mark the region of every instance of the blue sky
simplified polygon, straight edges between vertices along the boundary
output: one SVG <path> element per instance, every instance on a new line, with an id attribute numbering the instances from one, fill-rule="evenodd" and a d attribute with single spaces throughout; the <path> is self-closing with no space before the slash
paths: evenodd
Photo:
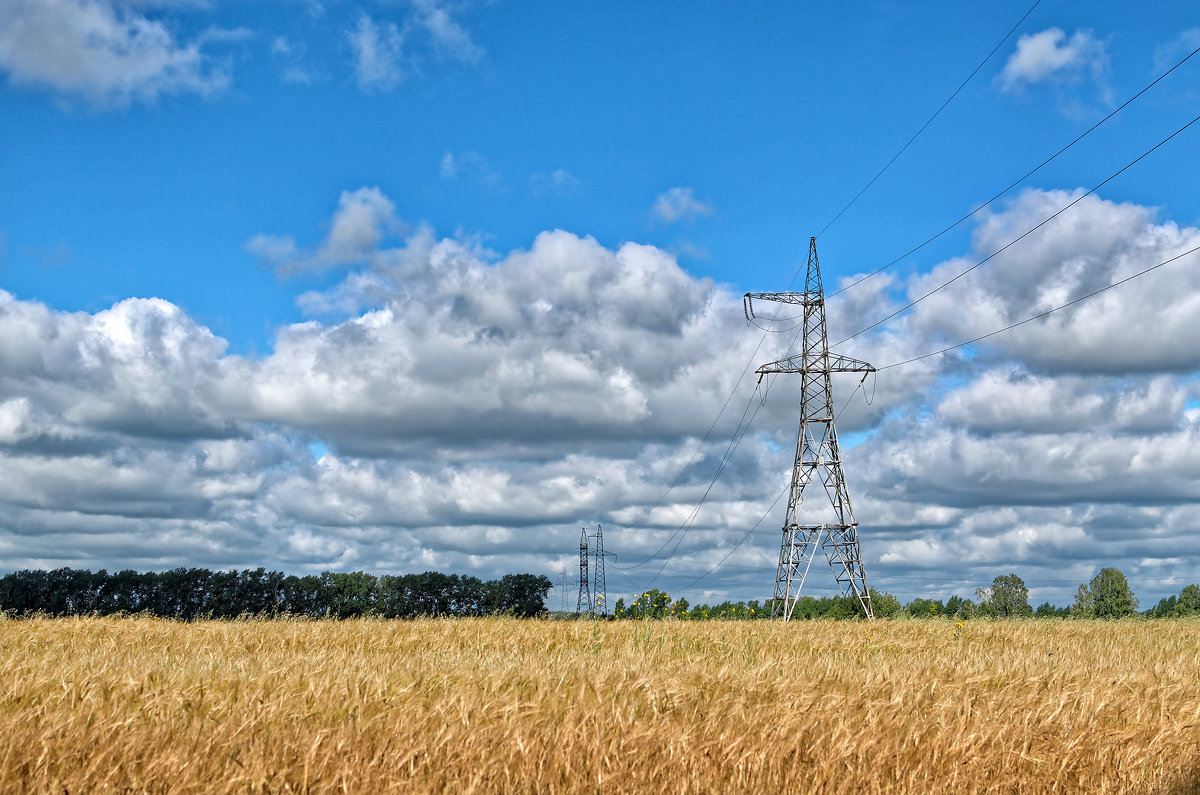
<path id="1" fill-rule="evenodd" d="M 821 232 L 1017 23 L 1032 4 L 866 3 L 833 5 L 601 4 L 390 2 L 118 2 L 114 0 L 0 0 L 0 288 L 9 293 L 12 343 L 0 421 L 12 481 L 54 468 L 56 481 L 38 500 L 0 495 L 0 565 L 189 565 L 555 571 L 569 564 L 572 525 L 604 521 L 632 557 L 694 504 L 693 494 L 668 493 L 657 526 L 619 530 L 656 501 L 709 426 L 761 335 L 741 324 L 740 292 L 784 289 L 817 233 L 827 284 L 880 267 L 987 200 L 1200 46 L 1195 4 L 1169 1 L 1138 9 L 1084 2 L 1041 2 L 931 125 L 847 212 Z M 880 383 L 882 402 L 850 409 L 842 436 L 856 440 L 849 478 L 867 545 L 872 517 L 889 528 L 865 554 L 885 589 L 953 592 L 1013 570 L 1045 583 L 1084 579 L 1089 566 L 1120 564 L 1156 598 L 1200 578 L 1200 549 L 1184 510 L 1200 493 L 1195 473 L 1196 389 L 1189 260 L 1085 326 L 1052 325 Z M 979 335 L 1061 302 L 1191 240 L 1200 221 L 1198 130 L 1193 127 L 1115 180 L 1020 250 L 857 343 L 851 354 L 881 365 Z M 992 207 L 889 272 L 830 302 L 831 326 L 848 334 L 1013 238 L 1074 195 L 1099 183 L 1197 115 L 1200 58 L 1195 58 Z M 716 502 L 664 572 L 668 588 L 706 570 L 771 502 L 796 428 L 781 382 Z M 776 530 L 755 538 L 758 552 L 710 576 L 711 596 L 768 597 Z M 1018 461 L 1068 447 L 1092 466 L 1041 489 L 1020 482 Z M 1112 480 L 1133 477 L 1171 445 L 1174 484 L 1161 493 L 1112 499 Z M 98 484 L 96 473 L 127 465 L 158 508 Z M 1106 532 L 1133 515 L 1148 534 L 1175 527 L 1152 553 Z M 449 340 L 464 332 L 504 343 L 484 365 Z M 940 460 L 978 454 L 971 484 L 948 483 Z M 700 462 L 720 453 L 737 422 L 721 419 Z M 108 353 L 48 361 L 53 339 L 75 353 L 97 344 Z M 217 480 L 184 462 L 224 456 L 230 463 Z M 1131 418 L 1129 405 L 1160 400 L 1160 422 Z M 354 501 L 345 477 L 367 489 L 334 520 L 328 506 Z M 1047 587 L 1038 595 L 1065 604 L 1075 587 Z M 467 386 L 455 370 L 483 368 L 487 381 Z M 457 482 L 470 496 L 434 509 Z M 1121 349 L 1121 329 L 1132 330 L 1142 351 Z M 450 371 L 423 371 L 422 351 Z M 179 467 L 169 484 L 144 473 Z M 165 360 L 137 360 L 158 343 Z M 425 520 L 395 519 L 408 506 Z M 456 400 L 477 389 L 476 407 Z"/>

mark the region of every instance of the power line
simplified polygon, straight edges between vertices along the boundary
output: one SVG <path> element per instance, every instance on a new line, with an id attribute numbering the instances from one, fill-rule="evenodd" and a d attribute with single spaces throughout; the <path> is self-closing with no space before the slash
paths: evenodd
<path id="1" fill-rule="evenodd" d="M 832 220 L 828 222 L 816 236 L 818 238 L 834 224 L 879 178 L 907 149 L 916 139 L 940 114 L 995 54 L 1037 7 L 1041 0 L 1036 0 L 1026 13 L 1022 17 L 995 46 L 962 83 L 938 109 L 875 175 L 837 214 Z"/>
<path id="2" fill-rule="evenodd" d="M 1196 48 L 1157 78 L 1076 138 L 1040 163 L 986 201 L 980 204 L 968 213 L 926 240 L 890 262 L 829 294 L 826 298 L 832 298 L 879 274 L 930 244 L 975 215 L 1047 165 L 1125 108 L 1185 63 L 1199 52 L 1200 48 Z"/>
<path id="3" fill-rule="evenodd" d="M 897 310 L 829 347 L 837 347 L 889 321 L 973 271 L 1061 215 L 1167 143 L 1200 120 L 1200 116 L 1196 116 L 1177 130 L 1113 174 L 1051 215 L 978 262 L 962 271 L 955 276 Z"/>
<path id="4" fill-rule="evenodd" d="M 1080 303 L 1131 281 L 1192 254 L 1200 252 L 1200 246 L 1196 246 L 1184 252 L 1064 304 L 1005 327 L 958 344 L 916 357 L 876 368 L 882 370 L 895 368 L 961 348 L 1000 334 Z M 680 588 L 684 589 L 692 587 L 726 564 L 728 559 L 749 537 L 775 506 L 782 495 L 782 492 L 755 524 L 719 562 L 701 576 Z M 907 579 L 946 584 L 954 582 L 978 582 L 975 578 L 956 580 L 916 577 L 892 577 L 884 579 Z M 1074 581 L 1025 581 L 1029 584 L 1074 584 Z M 741 567 L 730 564 L 729 568 L 740 568 L 758 570 L 758 567 Z M 844 412 L 849 403 L 849 399 L 839 413 Z M 1157 582 L 1162 580 L 1140 580 L 1151 582 Z"/>
<path id="5" fill-rule="evenodd" d="M 664 560 L 662 566 L 646 586 L 646 590 L 661 576 L 667 565 L 677 552 L 688 532 L 691 528 L 708 496 L 741 441 L 745 436 L 758 411 L 764 405 L 761 401 L 741 431 L 740 436 L 735 433 L 735 437 L 731 442 L 721 463 L 700 500 L 682 525 L 672 535 L 666 543 L 669 544 L 672 538 L 678 537 L 674 547 Z"/>
<path id="6" fill-rule="evenodd" d="M 879 367 L 878 370 L 885 370 L 902 366 L 967 346 L 1026 324 L 1045 317 L 1055 312 L 1068 308 L 1109 290 L 1119 286 L 1200 250 L 1200 245 L 1187 251 L 1071 301 L 1067 303 L 1043 312 L 976 338 L 910 359 Z"/>
<path id="7" fill-rule="evenodd" d="M 876 368 L 882 370 L 895 368 L 961 348 L 1000 334 L 1080 303 L 1131 281 L 1192 254 L 1200 252 L 1199 245 L 1177 255 L 1059 306 L 967 341 L 916 357 Z M 782 491 L 750 530 L 709 570 L 680 588 L 686 589 L 694 586 L 723 566 L 732 555 L 755 531 L 766 518 L 782 496 Z M 962 582 L 978 582 L 974 579 L 958 580 L 936 580 L 932 578 L 914 578 L 892 577 L 886 579 L 908 579 L 941 583 Z M 1027 581 L 1027 584 L 1073 584 L 1074 581 Z M 838 413 L 838 418 L 845 411 L 857 390 L 863 386 L 861 381 Z M 740 568 L 758 570 L 758 567 L 741 567 L 731 564 L 728 568 Z"/>
<path id="8" fill-rule="evenodd" d="M 879 269 L 840 289 L 831 296 L 837 295 L 875 275 L 927 245 L 977 213 L 997 198 L 1010 190 L 1059 156 L 1122 110 L 1196 54 L 1200 49 L 1198 47 L 1124 103 L 1065 146 L 989 200 L 904 255 Z M 1163 140 L 1105 180 L 1029 230 L 971 267 L 902 308 L 834 345 L 840 345 L 884 323 L 922 301 L 993 258 L 1071 208 L 1080 201 L 1095 192 L 1194 124 L 1200 117 L 1200 115 Z M 651 582 L 651 585 L 661 574 L 678 549 L 710 492 L 726 465 L 732 453 L 750 427 L 741 430 L 741 422 L 735 431 L 726 455 L 701 499 L 688 518 L 654 553 L 639 563 L 625 569 L 619 569 L 627 581 L 632 582 L 623 572 L 637 568 L 655 558 L 678 536 L 678 541 Z M 1197 248 L 1133 275 L 1127 278 L 1056 308 L 969 341 L 918 357 L 882 367 L 877 369 L 889 369 L 941 354 L 977 342 L 1066 308 L 1147 273 L 1197 250 Z M 1011 34 L 1038 5 L 1038 0 L 1017 25 L 1001 41 L 959 88 L 891 160 L 838 214 L 821 232 L 825 231 L 863 194 L 938 115 L 979 70 Z M 695 459 L 723 414 L 745 375 L 753 358 L 747 364 L 730 394 L 702 440 L 688 461 L 665 492 L 651 508 L 647 510 L 634 526 L 644 520 L 662 501 L 671 490 L 676 486 L 686 470 Z M 748 532 L 728 554 L 715 566 L 699 578 L 696 582 L 706 577 L 722 565 L 735 550 L 750 536 Z M 780 330 L 754 325 L 765 332 L 755 349 L 755 354 L 759 350 L 768 333 L 784 333 L 792 330 L 796 327 Z M 789 290 L 799 272 L 799 267 L 789 284 Z M 755 527 L 765 518 L 765 513 Z M 777 497 L 771 508 L 779 501 Z M 777 317 L 770 321 L 775 322 Z"/>
<path id="9" fill-rule="evenodd" d="M 776 497 L 767 509 L 754 524 L 730 549 L 724 557 L 703 574 L 681 588 L 690 588 L 705 579 L 723 565 L 745 542 L 768 516 L 782 497 L 790 489 L 790 483 Z M 835 421 L 840 418 L 859 389 L 863 387 L 864 379 L 856 387 L 835 417 Z M 743 568 L 733 566 L 731 568 Z"/>
<path id="10" fill-rule="evenodd" d="M 692 513 L 684 521 L 658 549 L 635 564 L 621 568 L 614 567 L 617 571 L 626 572 L 639 568 L 658 556 L 692 520 L 701 507 L 732 454 L 745 434 L 742 425 L 759 389 L 757 387 L 749 399 L 720 464 L 700 501 L 693 509 Z M 751 422 L 758 411 L 757 408 L 751 418 Z M 746 432 L 750 423 L 746 423 Z"/>
<path id="11" fill-rule="evenodd" d="M 824 233 L 860 197 L 940 114 L 1004 43 L 1028 17 L 1042 0 L 1036 0 L 1029 9 L 963 82 L 939 108 L 872 179 L 821 231 L 817 236 Z M 766 337 L 767 333 L 785 333 L 794 329 L 776 330 L 760 326 L 754 322 L 755 327 L 761 329 L 764 333 L 735 384 L 734 388 L 724 402 L 705 435 L 688 461 L 675 477 L 671 484 L 651 507 L 644 512 L 641 517 L 625 529 L 635 529 L 654 509 L 658 507 L 670 492 L 677 484 L 700 451 L 728 406 Z M 798 264 L 788 285 L 787 290 L 791 289 L 803 266 Z M 776 317 L 771 318 L 770 323 L 775 322 L 782 306 L 776 309 Z M 794 339 L 792 345 L 796 344 Z"/>
<path id="12" fill-rule="evenodd" d="M 703 437 L 696 447 L 688 461 L 679 471 L 670 485 L 649 509 L 644 512 L 632 525 L 626 526 L 626 530 L 637 528 L 662 502 L 675 487 L 693 462 L 711 435 L 717 424 L 740 386 L 763 343 L 767 337 L 768 329 L 763 329 L 764 333 L 756 345 L 741 373 L 735 381 L 734 386 Z M 789 283 L 788 288 L 790 290 L 800 272 L 802 266 L 798 265 Z M 780 304 L 770 322 L 775 322 L 783 308 Z M 664 549 L 665 545 L 646 560 L 651 559 Z M 790 352 L 795 343 L 795 338 L 787 351 Z M 738 432 L 736 428 L 734 434 L 735 439 Z M 753 392 L 750 399 L 753 400 L 754 394 Z M 627 576 L 626 581 L 632 582 Z M 621 573 L 625 570 L 618 569 Z"/>
<path id="13" fill-rule="evenodd" d="M 682 587 L 681 591 L 692 587 L 702 581 L 724 565 L 728 558 L 734 554 L 757 529 L 771 512 L 782 497 L 789 490 L 790 484 L 779 493 L 769 507 L 747 532 L 729 550 L 724 557 L 703 574 Z M 760 570 L 757 566 L 753 570 Z"/>
<path id="14" fill-rule="evenodd" d="M 945 101 L 938 109 L 921 127 L 901 148 L 852 200 L 828 223 L 825 226 L 817 236 L 818 237 L 826 231 L 854 204 L 895 161 L 940 114 L 949 104 L 975 76 L 981 69 L 995 54 L 1037 7 L 1042 0 L 1036 0 L 1021 18 L 995 46 L 962 83 Z M 700 445 L 694 453 L 692 458 L 676 478 L 672 485 L 655 504 L 652 508 L 645 512 L 641 518 L 632 526 L 634 527 L 648 516 L 651 511 L 660 504 L 662 500 L 671 489 L 677 484 L 679 479 L 699 451 L 702 445 L 704 440 L 706 440 L 720 418 L 736 390 L 736 385 L 733 393 L 731 392 L 724 405 L 706 434 Z M 758 328 L 764 331 L 764 335 L 755 350 L 752 354 L 738 381 L 740 384 L 740 379 L 745 376 L 746 371 L 765 338 L 766 333 L 785 333 L 794 329 L 787 329 L 778 331 L 753 324 Z M 802 265 L 798 265 L 789 284 L 787 289 L 790 290 L 800 272 Z M 770 322 L 775 322 L 777 318 L 772 318 Z M 782 310 L 781 306 L 776 313 Z M 833 293 L 830 297 L 838 293 Z"/>
<path id="15" fill-rule="evenodd" d="M 1000 334 L 1080 303 L 1131 281 L 1194 253 L 1200 252 L 1200 245 L 1071 301 L 1018 322 L 967 341 L 916 357 L 876 368 L 882 370 L 895 368 L 961 348 Z M 725 565 L 730 556 L 744 543 L 773 509 L 783 495 L 782 491 L 751 529 L 738 541 L 720 561 L 707 571 L 680 589 L 686 589 L 694 586 Z M 897 577 L 883 579 L 908 579 L 943 584 L 958 582 L 978 583 L 975 578 L 956 580 L 916 577 Z M 1027 584 L 1075 584 L 1074 581 L 1026 581 Z M 730 564 L 728 567 L 759 571 L 759 567 L 741 567 Z M 849 403 L 848 399 L 838 416 L 844 412 Z M 855 391 L 863 386 L 861 382 Z M 1161 580 L 1140 580 L 1156 582 Z"/>

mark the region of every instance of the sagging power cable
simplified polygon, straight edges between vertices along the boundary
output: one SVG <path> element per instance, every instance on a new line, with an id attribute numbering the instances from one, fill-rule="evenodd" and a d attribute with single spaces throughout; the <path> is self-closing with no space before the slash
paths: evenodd
<path id="1" fill-rule="evenodd" d="M 934 113 L 850 201 L 821 230 L 816 236 L 818 238 L 843 216 L 857 201 L 907 149 L 941 113 L 1024 22 L 1042 1 L 1036 0 L 1016 24 L 1005 35 L 959 86 Z"/>
<path id="2" fill-rule="evenodd" d="M 1133 280 L 1189 255 L 1200 251 L 1200 245 L 1180 254 L 1071 301 L 1002 328 L 963 342 L 919 356 L 879 367 L 878 371 L 899 367 L 959 349 L 1011 330 L 1073 306 Z"/>
<path id="3" fill-rule="evenodd" d="M 977 214 L 1060 156 L 1136 100 L 1194 56 L 1200 51 L 1199 47 L 1192 51 L 1150 83 L 1066 145 L 1018 178 L 986 201 L 980 204 L 968 213 L 900 256 L 888 263 L 827 295 L 827 299 L 833 298 L 881 273 L 935 241 Z"/>
<path id="4" fill-rule="evenodd" d="M 829 346 L 835 348 L 887 322 L 940 291 L 981 266 L 1069 210 L 1085 198 L 1091 195 L 1198 122 L 1200 115 L 1198 115 L 1135 159 L 1089 190 L 1076 198 L 1020 235 L 974 264 L 900 308 L 849 336 Z"/>

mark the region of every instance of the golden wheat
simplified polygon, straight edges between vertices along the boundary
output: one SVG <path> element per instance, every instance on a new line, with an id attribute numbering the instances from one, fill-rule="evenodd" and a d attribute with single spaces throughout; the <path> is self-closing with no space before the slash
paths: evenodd
<path id="1" fill-rule="evenodd" d="M 0 620 L 0 792 L 583 792 L 964 791 L 1193 791 L 1200 783 L 1200 622 L 968 622 L 957 637 L 952 622 L 552 622 L 496 618 L 394 622 L 247 621 L 182 623 L 142 618 Z"/>

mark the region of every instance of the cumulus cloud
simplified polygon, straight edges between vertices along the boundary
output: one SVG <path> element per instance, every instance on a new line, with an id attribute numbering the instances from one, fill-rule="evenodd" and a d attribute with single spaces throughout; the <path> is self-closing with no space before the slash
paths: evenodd
<path id="1" fill-rule="evenodd" d="M 404 440 L 437 439 L 441 445 L 499 438 L 519 442 L 600 438 L 624 439 L 700 428 L 704 414 L 687 408 L 695 403 L 694 386 L 679 379 L 710 372 L 711 384 L 701 389 L 708 401 L 731 386 L 731 364 L 711 360 L 713 334 L 736 327 L 735 300 L 704 281 L 692 279 L 664 251 L 628 243 L 613 253 L 592 240 L 561 232 L 542 233 L 529 251 L 516 251 L 495 263 L 456 240 L 432 240 L 428 229 L 416 229 L 403 247 L 381 251 L 371 258 L 371 277 L 348 280 L 326 296 L 310 294 L 306 301 L 368 310 L 350 320 L 330 326 L 309 324 L 285 329 L 276 340 L 276 355 L 261 364 L 253 412 L 307 425 L 323 436 L 336 432 L 344 444 L 363 451 Z M 368 403 L 379 407 L 362 414 Z"/>
<path id="2" fill-rule="evenodd" d="M 247 244 L 279 267 L 345 268 L 335 283 L 302 299 L 322 318 L 281 328 L 269 356 L 242 358 L 176 306 L 158 299 L 127 299 L 100 313 L 67 313 L 0 293 L 0 549 L 9 565 L 212 566 L 268 565 L 287 569 L 462 570 L 489 576 L 516 569 L 549 572 L 572 565 L 579 523 L 604 522 L 610 547 L 620 553 L 609 579 L 612 592 L 643 588 L 661 565 L 635 566 L 660 548 L 677 550 L 655 585 L 691 598 L 768 597 L 784 505 L 774 501 L 788 480 L 798 412 L 796 378 L 776 377 L 756 393 L 743 368 L 785 356 L 791 336 L 746 328 L 735 291 L 688 274 L 667 251 L 630 242 L 614 249 L 562 230 L 543 232 L 525 249 L 499 254 L 398 221 L 393 201 L 376 188 L 343 192 L 323 238 L 307 247 L 282 234 Z M 1189 407 L 1200 366 L 1177 338 L 1195 339 L 1200 315 L 1192 269 L 1161 270 L 1063 313 L 960 353 L 882 372 L 856 395 L 857 378 L 834 382 L 848 478 L 872 584 L 903 596 L 969 593 L 999 573 L 1020 572 L 1037 597 L 1062 602 L 1101 565 L 1124 566 L 1140 593 L 1178 591 L 1177 579 L 1198 577 L 1200 525 L 1191 507 L 1200 496 L 1200 410 Z M 1095 198 L 909 314 L 854 341 L 844 353 L 879 364 L 911 357 L 1079 294 L 1190 244 L 1200 231 L 1157 221 L 1149 209 Z M 971 252 L 907 279 L 876 277 L 829 301 L 829 322 L 837 334 L 953 273 L 1071 194 L 1034 190 L 979 221 Z M 810 591 L 827 594 L 834 585 L 817 566 Z M 753 426 L 738 446 L 730 442 L 743 419 Z M 692 585 L 728 553 L 728 566 Z"/>
<path id="3" fill-rule="evenodd" d="M 137 436 L 160 437 L 188 437 L 200 432 L 218 437 L 235 433 L 234 423 L 220 411 L 215 392 L 226 343 L 195 322 L 174 305 L 160 299 L 128 299 L 94 315 L 57 313 L 40 304 L 19 301 L 0 291 L 0 365 L 5 373 L 0 380 L 4 393 L 22 395 L 28 402 L 25 418 L 44 417 L 35 430 L 27 426 L 26 438 L 69 439 L 92 430 L 110 430 Z"/>
<path id="4" fill-rule="evenodd" d="M 714 212 L 713 207 L 708 203 L 696 198 L 694 194 L 694 189 L 690 187 L 673 187 L 657 196 L 653 208 L 653 215 L 663 223 L 670 224 L 700 216 L 711 216 Z"/>
<path id="5" fill-rule="evenodd" d="M 1068 36 L 1061 28 L 1051 28 L 1035 34 L 1025 34 L 1019 38 L 1015 52 L 1010 56 L 999 76 L 1000 86 L 1010 92 L 1024 86 L 1048 82 L 1075 81 L 1086 75 L 1098 78 L 1107 67 L 1107 55 L 1104 43 L 1096 38 L 1091 31 L 1078 31 Z"/>
<path id="6" fill-rule="evenodd" d="M 123 106 L 135 101 L 152 102 L 164 94 L 192 93 L 207 96 L 223 91 L 230 82 L 227 71 L 202 49 L 205 43 L 229 39 L 229 32 L 212 31 L 189 43 L 180 43 L 165 22 L 149 17 L 136 5 L 100 0 L 3 0 L 0 4 L 0 67 L 14 85 L 52 91 L 64 97 L 81 97 L 98 107 Z"/>
<path id="7" fill-rule="evenodd" d="M 1058 218 L 987 263 L 982 269 L 922 302 L 909 321 L 912 330 L 932 341 L 962 342 L 1057 307 L 1200 245 L 1200 229 L 1152 223 L 1153 211 L 1137 205 L 1120 204 L 1089 196 Z M 1200 364 L 1200 352 L 1189 342 L 1200 333 L 1200 273 L 1182 260 L 1074 307 L 1009 332 L 988 343 L 987 351 L 1018 358 L 1030 366 L 1053 371 L 1115 373 L 1195 370 Z M 1000 212 L 988 216 L 975 230 L 972 255 L 940 265 L 911 282 L 909 294 L 915 298 L 998 249 L 1079 196 L 1079 191 L 1028 191 Z"/>
<path id="8" fill-rule="evenodd" d="M 402 231 L 405 227 L 397 215 L 394 203 L 377 188 L 361 188 L 354 191 L 344 191 L 339 198 L 338 205 L 329 225 L 329 231 L 321 243 L 311 250 L 301 251 L 292 237 L 260 233 L 245 243 L 246 250 L 258 257 L 262 263 L 285 274 L 307 269 L 318 270 L 362 263 L 373 257 L 385 237 Z"/>
<path id="9" fill-rule="evenodd" d="M 130 299 L 96 315 L 63 313 L 6 295 L 0 307 L 0 444 L 11 476 L 0 499 L 1 543 L 19 547 L 29 566 L 118 559 L 123 566 L 170 563 L 171 548 L 190 563 L 236 565 L 239 559 L 286 566 L 443 567 L 496 572 L 547 565 L 546 550 L 571 549 L 571 527 L 617 506 L 652 507 L 675 474 L 663 461 L 686 461 L 754 346 L 749 336 L 730 344 L 740 328 L 736 297 L 683 271 L 667 252 L 631 243 L 613 251 L 567 232 L 544 232 L 529 249 L 497 257 L 418 225 L 397 245 L 387 239 L 395 217 L 390 199 L 372 188 L 343 193 L 323 241 L 304 249 L 285 237 L 257 238 L 248 246 L 288 267 L 357 263 L 342 283 L 308 297 L 342 318 L 281 328 L 272 355 L 253 360 L 224 354 L 224 343 L 172 305 L 157 299 Z M 677 521 L 704 491 L 717 462 L 707 447 L 647 524 Z M 712 491 L 713 519 L 749 514 L 755 502 L 739 478 Z M 763 451 L 746 449 L 728 467 L 743 474 L 763 467 Z M 330 451 L 314 462 L 307 442 L 319 439 Z M 712 524 L 703 524 L 691 538 L 712 540 Z M 730 414 L 717 430 L 729 433 L 738 418 Z"/>

